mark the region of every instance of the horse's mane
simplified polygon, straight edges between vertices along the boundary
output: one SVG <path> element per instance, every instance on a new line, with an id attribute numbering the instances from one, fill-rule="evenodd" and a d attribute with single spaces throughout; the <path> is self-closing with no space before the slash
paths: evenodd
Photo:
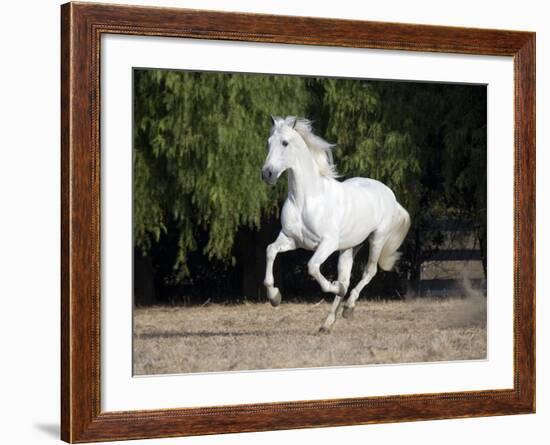
<path id="1" fill-rule="evenodd" d="M 294 130 L 297 131 L 304 141 L 309 149 L 319 169 L 320 175 L 332 178 L 336 178 L 339 176 L 336 169 L 333 159 L 332 150 L 336 145 L 328 142 L 313 133 L 312 128 L 312 122 L 307 119 L 297 118 L 290 116 L 285 119 L 286 123 L 290 126 L 294 125 Z"/>

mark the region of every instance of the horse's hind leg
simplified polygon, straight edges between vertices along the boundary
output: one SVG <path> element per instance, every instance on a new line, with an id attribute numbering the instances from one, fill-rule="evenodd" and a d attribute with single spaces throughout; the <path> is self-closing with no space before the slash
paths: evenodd
<path id="1" fill-rule="evenodd" d="M 331 309 L 319 331 L 321 332 L 328 332 L 335 321 L 338 309 L 347 291 L 349 285 L 354 256 L 354 249 L 346 249 L 348 250 L 341 251 L 339 255 L 338 266 L 338 283 L 339 291 L 335 296 Z"/>
<path id="2" fill-rule="evenodd" d="M 367 265 L 363 273 L 362 279 L 359 282 L 352 290 L 347 300 L 344 305 L 343 313 L 342 314 L 344 318 L 351 318 L 352 316 L 356 301 L 359 297 L 360 293 L 366 285 L 370 282 L 377 272 L 377 264 L 386 239 L 385 237 L 377 236 L 375 235 L 369 242 L 370 246 L 369 251 L 369 257 Z"/>

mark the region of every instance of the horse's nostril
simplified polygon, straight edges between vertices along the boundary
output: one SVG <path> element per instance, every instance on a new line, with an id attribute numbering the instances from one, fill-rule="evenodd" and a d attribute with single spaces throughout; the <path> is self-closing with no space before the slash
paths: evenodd
<path id="1" fill-rule="evenodd" d="M 262 179 L 265 181 L 269 181 L 272 179 L 273 173 L 271 168 L 267 167 L 262 169 Z"/>

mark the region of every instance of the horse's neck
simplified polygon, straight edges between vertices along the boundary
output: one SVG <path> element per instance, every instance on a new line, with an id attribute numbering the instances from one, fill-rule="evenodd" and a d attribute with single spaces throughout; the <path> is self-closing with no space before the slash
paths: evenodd
<path id="1" fill-rule="evenodd" d="M 302 207 L 307 199 L 322 193 L 323 189 L 323 182 L 324 178 L 319 174 L 318 170 L 311 157 L 305 157 L 299 159 L 295 166 L 290 169 L 288 175 L 288 197 L 292 202 L 299 207 Z"/>

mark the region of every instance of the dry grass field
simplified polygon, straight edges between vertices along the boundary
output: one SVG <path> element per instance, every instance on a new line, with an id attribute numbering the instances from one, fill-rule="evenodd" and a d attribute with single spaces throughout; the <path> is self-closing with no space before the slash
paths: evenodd
<path id="1" fill-rule="evenodd" d="M 472 296 L 467 298 L 431 299 L 380 302 L 370 301 L 358 301 L 353 319 L 347 320 L 339 317 L 330 334 L 319 334 L 318 329 L 329 308 L 329 303 L 285 303 L 274 309 L 268 304 L 211 305 L 202 307 L 162 306 L 134 309 L 134 375 L 220 371 L 400 363 L 478 359 L 486 358 L 486 301 L 484 297 Z"/>

